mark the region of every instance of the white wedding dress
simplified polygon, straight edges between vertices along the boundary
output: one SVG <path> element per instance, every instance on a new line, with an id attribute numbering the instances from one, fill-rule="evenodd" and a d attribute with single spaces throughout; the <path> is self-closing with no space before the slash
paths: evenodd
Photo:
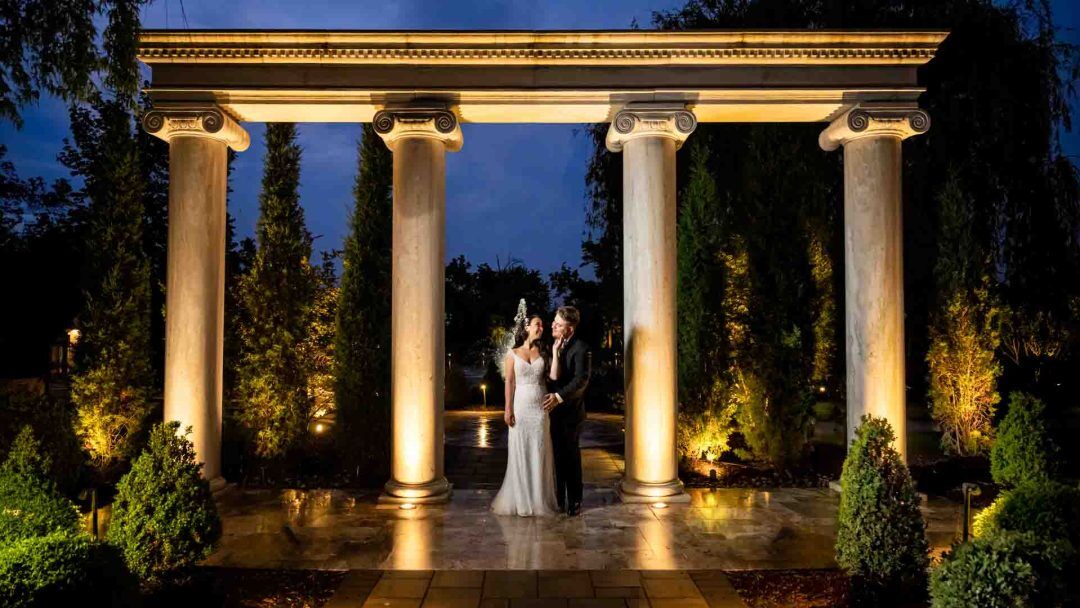
<path id="1" fill-rule="evenodd" d="M 545 361 L 539 357 L 530 363 L 513 352 L 515 387 L 513 410 L 516 424 L 509 428 L 507 467 L 503 483 L 492 504 L 492 509 L 496 514 L 526 516 L 549 516 L 558 513 L 554 482 L 554 462 L 550 436 L 548 414 L 542 409 L 542 398 L 546 391 L 544 379 Z"/>

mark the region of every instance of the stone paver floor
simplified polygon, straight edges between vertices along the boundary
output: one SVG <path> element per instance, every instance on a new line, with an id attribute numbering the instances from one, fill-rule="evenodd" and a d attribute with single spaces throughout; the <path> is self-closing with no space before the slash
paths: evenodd
<path id="1" fill-rule="evenodd" d="M 379 571 L 359 570 L 349 572 L 334 596 L 324 608 L 640 608 L 741 608 L 745 606 L 722 571 L 653 570 L 534 571 Z"/>
<path id="2" fill-rule="evenodd" d="M 206 564 L 239 567 L 394 570 L 663 570 L 708 568 L 725 570 L 834 567 L 833 552 L 838 494 L 826 489 L 690 489 L 691 502 L 659 508 L 649 505 L 620 503 L 613 488 L 589 486 L 581 517 L 521 518 L 494 515 L 488 511 L 494 489 L 456 490 L 450 504 L 406 510 L 377 503 L 378 493 L 331 490 L 231 490 L 218 500 L 223 520 L 223 538 Z M 933 498 L 924 508 L 931 544 L 941 550 L 959 534 L 959 507 Z"/>

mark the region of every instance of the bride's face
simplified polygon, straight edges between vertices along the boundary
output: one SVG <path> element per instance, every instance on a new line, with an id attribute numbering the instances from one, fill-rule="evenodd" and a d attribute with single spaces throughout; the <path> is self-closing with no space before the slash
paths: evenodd
<path id="1" fill-rule="evenodd" d="M 528 336 L 530 341 L 539 339 L 543 334 L 543 321 L 539 318 L 533 318 L 527 327 Z"/>

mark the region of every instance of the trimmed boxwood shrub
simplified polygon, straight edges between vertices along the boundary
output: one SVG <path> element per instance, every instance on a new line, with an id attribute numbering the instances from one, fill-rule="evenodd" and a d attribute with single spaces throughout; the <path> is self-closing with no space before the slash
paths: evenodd
<path id="1" fill-rule="evenodd" d="M 1010 395 L 1008 412 L 997 429 L 997 438 L 991 452 L 991 474 L 995 483 L 1009 487 L 1015 487 L 1026 481 L 1051 479 L 1057 472 L 1057 449 L 1047 429 L 1045 422 L 1045 406 L 1042 401 L 1026 393 L 1015 392 Z"/>
<path id="2" fill-rule="evenodd" d="M 984 536 L 1000 531 L 1029 532 L 1040 538 L 1050 541 L 1065 540 L 1075 548 L 1080 546 L 1080 489 L 1056 481 L 1027 481 L 999 496 L 990 507 L 978 514 L 975 521 L 974 531 L 976 536 Z"/>
<path id="3" fill-rule="evenodd" d="M 1030 533 L 998 532 L 958 546 L 944 556 L 942 562 L 931 574 L 930 591 L 933 608 L 1002 608 L 1056 606 L 1069 605 L 1065 589 L 1066 565 L 1075 559 L 1070 544 L 1063 541 L 1049 542 Z"/>
<path id="4" fill-rule="evenodd" d="M 57 531 L 47 535 L 19 539 L 4 545 L 0 552 L 0 604 L 12 608 L 51 608 L 63 606 L 97 607 L 137 605 L 139 600 L 135 581 L 127 571 L 115 549 L 79 533 L 68 531 Z"/>
<path id="5" fill-rule="evenodd" d="M 78 526 L 78 515 L 75 505 L 59 492 L 54 482 L 47 478 L 49 459 L 40 453 L 40 448 L 29 427 L 24 427 L 13 443 L 10 453 L 0 467 L 0 546 L 19 539 L 48 534 L 55 531 L 75 531 Z"/>
<path id="6" fill-rule="evenodd" d="M 925 589 L 928 547 L 925 535 L 925 525 L 919 509 L 919 499 L 909 472 L 893 445 L 894 434 L 887 420 L 864 416 L 843 466 L 836 547 L 836 562 L 852 576 L 853 592 L 862 600 L 882 603 L 891 600 L 903 601 L 911 590 Z"/>
<path id="7" fill-rule="evenodd" d="M 178 434 L 180 424 L 176 421 L 156 425 L 151 431 L 147 449 L 135 459 L 129 472 L 119 481 L 107 537 L 120 551 L 129 568 L 147 582 L 154 583 L 175 570 L 193 565 L 208 555 L 221 532 L 221 523 L 207 481 L 200 476 L 201 463 L 196 462 L 193 446 L 186 437 L 190 429 L 182 436 Z"/>

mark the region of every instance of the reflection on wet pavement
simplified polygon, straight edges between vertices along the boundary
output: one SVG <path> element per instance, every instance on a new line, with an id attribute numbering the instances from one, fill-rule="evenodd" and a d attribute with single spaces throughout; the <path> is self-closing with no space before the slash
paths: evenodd
<path id="1" fill-rule="evenodd" d="M 664 509 L 620 503 L 612 487 L 589 486 L 586 491 L 585 512 L 580 516 L 537 519 L 496 516 L 487 510 L 495 492 L 489 489 L 455 490 L 451 503 L 408 511 L 377 504 L 378 491 L 354 492 L 335 490 L 232 490 L 220 498 L 224 532 L 220 545 L 206 563 L 220 566 L 344 569 L 736 569 L 832 567 L 838 495 L 826 489 L 779 489 L 766 491 L 745 489 L 690 489 L 691 504 L 673 504 Z M 933 499 L 924 508 L 931 544 L 940 551 L 959 534 L 960 509 L 948 502 Z"/>
<path id="2" fill-rule="evenodd" d="M 446 412 L 444 420 L 446 446 L 471 447 L 489 449 L 507 449 L 507 428 L 503 418 L 503 410 L 458 410 Z M 624 417 L 616 414 L 590 413 L 582 429 L 581 446 L 585 448 L 622 446 Z"/>

